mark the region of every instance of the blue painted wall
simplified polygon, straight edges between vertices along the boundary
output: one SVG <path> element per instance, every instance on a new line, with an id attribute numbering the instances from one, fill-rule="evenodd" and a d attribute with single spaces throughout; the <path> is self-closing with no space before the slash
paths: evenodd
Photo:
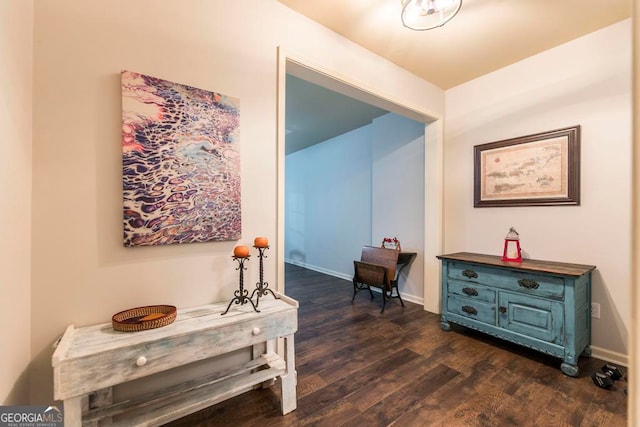
<path id="1" fill-rule="evenodd" d="M 353 274 L 353 260 L 358 259 L 363 245 L 379 245 L 384 236 L 398 236 L 404 248 L 419 252 L 419 257 L 410 269 L 410 276 L 401 281 L 415 300 L 422 298 L 422 261 L 421 254 L 424 244 L 424 124 L 393 114 L 388 114 L 374 120 L 372 124 L 286 156 L 285 201 L 285 258 L 289 262 L 350 280 Z"/>

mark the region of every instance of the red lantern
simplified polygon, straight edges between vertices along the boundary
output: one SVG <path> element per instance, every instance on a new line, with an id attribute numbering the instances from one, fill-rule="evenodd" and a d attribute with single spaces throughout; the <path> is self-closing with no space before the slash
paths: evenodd
<path id="1" fill-rule="evenodd" d="M 502 257 L 502 261 L 517 262 L 522 262 L 522 258 L 518 232 L 512 227 L 511 227 L 505 239 L 503 253 Z"/>

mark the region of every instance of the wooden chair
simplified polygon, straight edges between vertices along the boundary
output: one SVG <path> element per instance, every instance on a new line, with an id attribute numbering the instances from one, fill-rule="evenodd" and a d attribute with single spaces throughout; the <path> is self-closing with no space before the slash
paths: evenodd
<path id="1" fill-rule="evenodd" d="M 354 291 L 352 302 L 353 303 L 357 292 L 361 290 L 367 289 L 373 299 L 373 294 L 371 290 L 371 286 L 382 289 L 383 303 L 381 314 L 384 310 L 386 305 L 387 299 L 396 298 L 400 300 L 402 307 L 405 307 L 398 289 L 396 273 L 399 251 L 393 249 L 365 246 L 362 250 L 360 261 L 354 261 L 354 272 L 353 283 Z"/>

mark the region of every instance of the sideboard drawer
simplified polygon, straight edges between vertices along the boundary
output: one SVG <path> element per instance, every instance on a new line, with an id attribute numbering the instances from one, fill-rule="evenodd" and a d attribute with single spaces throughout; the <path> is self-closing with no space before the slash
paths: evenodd
<path id="1" fill-rule="evenodd" d="M 450 262 L 448 266 L 448 278 L 464 281 L 492 285 L 498 277 L 493 269 L 481 266 L 463 263 L 454 262 Z"/>
<path id="2" fill-rule="evenodd" d="M 492 287 L 502 288 L 507 290 L 521 292 L 532 295 L 560 300 L 564 299 L 564 280 L 560 277 L 549 276 L 526 272 L 507 271 L 486 267 L 452 262 L 449 266 L 448 270 L 449 278 L 467 282 L 482 284 Z"/>
<path id="3" fill-rule="evenodd" d="M 564 279 L 557 277 L 547 276 L 528 273 L 513 272 L 504 276 L 504 281 L 498 284 L 501 288 L 520 293 L 559 300 L 564 299 Z"/>
<path id="4" fill-rule="evenodd" d="M 479 285 L 451 280 L 448 285 L 448 293 L 451 295 L 455 295 L 483 302 L 492 303 L 496 303 L 496 291 Z"/>
<path id="5" fill-rule="evenodd" d="M 487 324 L 496 325 L 496 309 L 495 304 L 489 304 L 467 298 L 462 298 L 454 296 L 449 296 L 447 299 L 447 312 L 479 321 Z"/>

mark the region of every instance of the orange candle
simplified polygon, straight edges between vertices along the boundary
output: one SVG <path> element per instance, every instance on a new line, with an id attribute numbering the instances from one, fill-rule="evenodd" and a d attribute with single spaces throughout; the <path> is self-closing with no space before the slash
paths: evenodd
<path id="1" fill-rule="evenodd" d="M 241 246 L 236 246 L 234 249 L 234 256 L 237 258 L 245 258 L 249 257 L 249 255 L 250 251 L 248 246 L 239 245 Z"/>
<path id="2" fill-rule="evenodd" d="M 265 237 L 256 237 L 254 241 L 254 246 L 257 248 L 266 248 L 268 245 L 268 239 Z"/>

